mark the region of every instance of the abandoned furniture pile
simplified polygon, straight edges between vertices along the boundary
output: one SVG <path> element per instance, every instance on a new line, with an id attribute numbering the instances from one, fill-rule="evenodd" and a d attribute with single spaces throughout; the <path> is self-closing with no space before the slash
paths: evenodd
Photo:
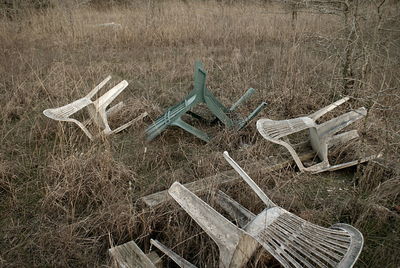
<path id="1" fill-rule="evenodd" d="M 326 228 L 311 223 L 276 205 L 235 161 L 229 156 L 228 152 L 223 152 L 224 158 L 264 203 L 265 209 L 257 216 L 223 192 L 214 188 L 216 201 L 231 219 L 226 218 L 192 192 L 189 186 L 174 182 L 164 194 L 176 201 L 219 247 L 219 267 L 243 267 L 258 249 L 262 248 L 269 252 L 283 267 L 352 267 L 357 260 L 363 248 L 364 237 L 356 228 L 344 223 L 338 223 Z M 366 116 L 367 110 L 363 107 L 351 111 L 320 124 L 315 121 L 351 98 L 345 97 L 309 115 L 285 120 L 259 119 L 256 124 L 257 130 L 266 140 L 283 146 L 288 150 L 300 172 L 320 173 L 350 167 L 380 157 L 379 154 L 360 157 L 349 162 L 331 165 L 328 159 L 329 147 L 343 144 L 359 137 L 357 130 L 341 131 L 354 122 Z M 209 89 L 206 85 L 207 74 L 201 62 L 195 62 L 193 90 L 180 102 L 169 108 L 146 129 L 147 140 L 152 141 L 170 126 L 177 126 L 207 143 L 212 139 L 210 135 L 184 121 L 183 116 L 188 115 L 208 126 L 222 124 L 229 130 L 241 130 L 268 105 L 263 101 L 246 118 L 237 117 L 236 109 L 256 92 L 252 87 L 236 102 L 230 107 L 225 107 Z M 89 94 L 62 107 L 47 109 L 43 112 L 47 117 L 59 121 L 74 122 L 92 141 L 100 136 L 118 133 L 146 117 L 146 112 L 117 128 L 112 130 L 108 122 L 109 118 L 123 109 L 124 103 L 120 102 L 112 107 L 108 107 L 129 84 L 125 80 L 119 83 L 97 99 L 92 100 L 111 78 L 110 75 L 93 89 Z M 162 267 L 162 262 L 155 251 L 146 254 L 131 240 L 130 242 L 110 248 L 109 252 L 119 267 Z M 303 163 L 294 146 L 289 143 L 288 136 L 305 130 L 307 131 L 312 149 L 321 161 L 308 166 Z M 161 252 L 169 257 L 180 267 L 196 267 L 159 241 L 151 239 L 151 244 Z M 213 119 L 207 119 L 195 112 L 193 108 L 200 104 L 213 114 Z M 83 110 L 87 110 L 90 118 L 81 122 L 72 116 Z M 89 131 L 88 125 L 96 126 L 97 134 Z"/>

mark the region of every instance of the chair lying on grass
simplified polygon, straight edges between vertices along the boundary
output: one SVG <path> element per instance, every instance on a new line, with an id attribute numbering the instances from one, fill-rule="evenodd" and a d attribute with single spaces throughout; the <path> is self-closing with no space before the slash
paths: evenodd
<path id="1" fill-rule="evenodd" d="M 363 246 L 363 236 L 359 231 L 350 225 L 339 223 L 328 228 L 324 228 L 306 221 L 280 207 L 276 206 L 254 182 L 225 151 L 223 156 L 242 177 L 266 205 L 266 209 L 256 216 L 220 191 L 217 200 L 226 211 L 237 220 L 241 227 L 239 228 L 179 183 L 175 182 L 169 189 L 169 193 L 180 205 L 202 228 L 218 245 L 220 253 L 220 267 L 240 267 L 246 264 L 249 259 L 260 245 L 272 255 L 285 267 L 352 267 L 358 258 Z"/>
<path id="2" fill-rule="evenodd" d="M 225 126 L 239 130 L 246 126 L 248 122 L 254 118 L 266 105 L 266 103 L 261 103 L 246 119 L 237 119 L 232 117 L 232 114 L 238 106 L 250 97 L 255 91 L 252 87 L 229 109 L 219 102 L 217 98 L 210 92 L 206 86 L 206 73 L 204 70 L 201 62 L 197 61 L 196 60 L 194 74 L 194 88 L 182 102 L 170 108 L 150 126 L 146 129 L 147 137 L 149 141 L 156 137 L 169 126 L 177 126 L 185 130 L 199 138 L 209 143 L 210 138 L 206 133 L 190 125 L 182 120 L 182 116 L 187 113 L 195 118 L 208 123 L 211 124 L 221 121 Z M 209 121 L 190 110 L 200 103 L 205 103 L 208 108 L 216 117 L 214 120 Z"/>
<path id="3" fill-rule="evenodd" d="M 264 138 L 271 142 L 279 144 L 287 148 L 294 159 L 300 171 L 309 171 L 315 173 L 327 171 L 331 171 L 348 167 L 362 163 L 378 157 L 379 156 L 375 155 L 336 165 L 331 166 L 328 159 L 328 150 L 331 146 L 349 141 L 360 136 L 355 129 L 341 134 L 335 134 L 349 125 L 365 116 L 368 111 L 363 107 L 358 109 L 344 114 L 321 124 L 317 124 L 316 120 L 328 112 L 347 101 L 350 97 L 345 97 L 322 109 L 308 116 L 285 120 L 281 120 L 259 119 L 256 125 L 259 132 Z M 322 162 L 316 164 L 309 167 L 305 167 L 299 158 L 297 153 L 290 144 L 282 139 L 293 133 L 299 132 L 309 128 L 309 134 L 313 150 L 317 153 Z"/>
<path id="4" fill-rule="evenodd" d="M 83 122 L 83 123 L 71 117 L 74 114 L 86 107 L 88 108 L 89 114 L 92 120 L 102 131 L 106 135 L 120 132 L 130 126 L 135 122 L 145 117 L 147 113 L 143 113 L 138 117 L 113 130 L 112 131 L 108 123 L 108 118 L 122 109 L 124 105 L 122 101 L 107 110 L 106 109 L 117 96 L 128 86 L 128 82 L 124 80 L 122 81 L 96 100 L 94 101 L 91 100 L 96 94 L 112 77 L 108 76 L 88 94 L 84 97 L 64 106 L 56 108 L 43 110 L 43 114 L 52 119 L 60 121 L 66 121 L 76 123 L 92 141 L 94 137 L 85 126 L 91 121 Z"/>

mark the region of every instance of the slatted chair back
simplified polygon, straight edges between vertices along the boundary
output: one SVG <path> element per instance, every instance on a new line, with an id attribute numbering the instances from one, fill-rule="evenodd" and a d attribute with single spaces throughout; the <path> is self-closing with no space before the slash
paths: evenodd
<path id="1" fill-rule="evenodd" d="M 287 211 L 276 206 L 265 211 L 268 216 L 262 214 L 258 217 L 263 218 L 268 217 L 270 224 L 267 224 L 252 234 L 255 239 L 285 267 L 351 267 L 360 254 L 363 244 L 363 238 L 360 232 L 352 226 L 345 224 L 336 224 L 329 228 L 324 228 L 306 221 Z M 271 222 L 270 215 L 279 215 Z M 254 226 L 250 226 L 248 229 L 255 228 Z"/>

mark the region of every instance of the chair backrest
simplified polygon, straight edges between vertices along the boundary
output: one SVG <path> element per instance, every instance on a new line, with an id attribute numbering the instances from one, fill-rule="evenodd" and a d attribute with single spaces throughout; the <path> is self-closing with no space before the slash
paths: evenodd
<path id="1" fill-rule="evenodd" d="M 311 128 L 316 126 L 315 122 L 311 118 L 305 117 L 300 117 L 294 119 L 282 120 L 259 119 L 256 124 L 257 129 L 264 138 L 271 141 L 275 140 L 279 140 L 281 138 L 289 135 L 306 129 Z"/>
<path id="2" fill-rule="evenodd" d="M 69 104 L 57 108 L 47 109 L 43 111 L 43 114 L 48 117 L 55 120 L 62 121 L 68 120 L 70 116 L 87 106 L 93 103 L 92 102 L 91 100 L 87 98 L 82 98 L 80 99 L 75 101 Z"/>
<path id="3" fill-rule="evenodd" d="M 363 244 L 363 238 L 361 233 L 351 226 L 344 224 L 335 225 L 330 228 L 325 228 L 311 223 L 281 208 L 276 207 L 265 211 L 267 215 L 272 214 L 272 210 L 279 210 L 279 216 L 275 218 L 272 222 L 257 232 L 253 232 L 252 236 L 269 252 L 285 267 L 352 267 L 360 254 Z"/>

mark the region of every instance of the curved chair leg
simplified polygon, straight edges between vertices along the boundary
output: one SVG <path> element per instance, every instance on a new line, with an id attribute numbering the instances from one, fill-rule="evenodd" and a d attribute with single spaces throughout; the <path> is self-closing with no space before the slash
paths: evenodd
<path id="1" fill-rule="evenodd" d="M 279 144 L 283 146 L 288 150 L 301 172 L 305 171 L 306 169 L 300 159 L 298 155 L 291 145 L 283 141 L 279 141 Z"/>
<path id="2" fill-rule="evenodd" d="M 145 112 L 143 113 L 134 119 L 117 128 L 106 133 L 107 132 L 103 132 L 107 135 L 117 133 L 125 129 L 133 124 L 138 121 L 142 119 L 148 115 L 148 114 L 149 113 Z"/>
<path id="3" fill-rule="evenodd" d="M 85 126 L 85 125 L 78 121 L 79 120 L 74 119 L 70 118 L 72 119 L 65 120 L 63 121 L 67 121 L 72 122 L 78 125 L 84 132 L 88 137 L 91 140 L 93 140 L 93 136 L 92 135 L 89 131 Z"/>

